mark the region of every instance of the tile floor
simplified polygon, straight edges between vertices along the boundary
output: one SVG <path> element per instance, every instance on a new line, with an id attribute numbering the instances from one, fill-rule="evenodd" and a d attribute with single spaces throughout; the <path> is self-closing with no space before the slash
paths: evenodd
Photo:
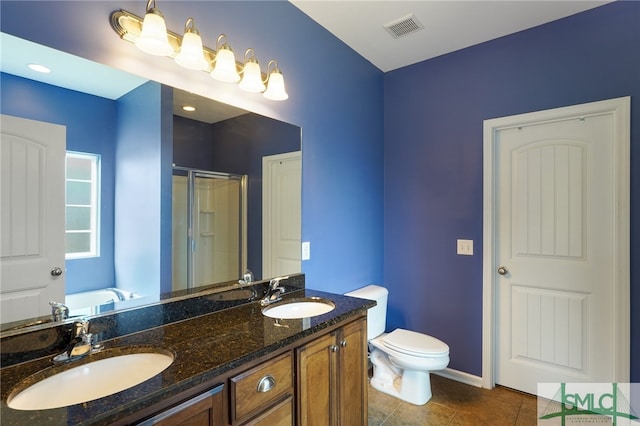
<path id="1" fill-rule="evenodd" d="M 428 403 L 422 406 L 418 406 L 405 402 L 369 387 L 369 406 L 368 410 L 369 426 L 430 425 L 438 426 L 443 425 L 459 426 L 461 425 L 514 426 L 537 425 L 537 400 L 535 396 L 518 392 L 504 387 L 497 387 L 491 390 L 479 388 L 431 374 L 432 389 L 433 397 Z"/>

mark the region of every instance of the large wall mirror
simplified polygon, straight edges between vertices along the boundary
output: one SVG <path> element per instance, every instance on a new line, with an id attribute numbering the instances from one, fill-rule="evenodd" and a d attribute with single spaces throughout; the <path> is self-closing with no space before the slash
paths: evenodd
<path id="1" fill-rule="evenodd" d="M 38 282 L 53 283 L 54 290 L 40 290 L 38 284 L 18 282 L 11 245 L 2 241 L 2 329 L 15 328 L 47 315 L 51 297 L 71 305 L 71 315 L 90 315 L 152 303 L 174 295 L 237 284 L 248 269 L 256 280 L 300 271 L 301 128 L 109 68 L 2 33 L 2 115 L 65 126 L 65 159 L 62 184 L 67 195 L 58 200 L 64 210 L 62 250 L 67 253 L 62 266 L 50 264 Z M 3 168 L 12 161 L 12 169 L 25 170 L 25 175 L 43 176 L 40 170 L 16 167 L 19 157 L 8 157 L 10 143 L 3 128 Z M 42 76 L 26 68 L 27 63 L 53 64 L 51 74 Z M 3 204 L 12 203 L 3 185 Z M 5 313 L 10 305 L 22 307 L 10 315 Z M 18 225 L 3 218 L 3 229 Z M 112 93 L 104 92 L 119 82 L 123 83 Z M 53 79 L 53 74 L 66 76 L 67 81 Z M 22 301 L 20 292 L 32 294 Z"/>

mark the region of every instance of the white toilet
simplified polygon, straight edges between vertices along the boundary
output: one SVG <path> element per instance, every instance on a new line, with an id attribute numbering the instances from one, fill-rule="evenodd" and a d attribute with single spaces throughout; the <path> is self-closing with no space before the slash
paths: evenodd
<path id="1" fill-rule="evenodd" d="M 431 336 L 399 328 L 389 333 L 385 333 L 388 292 L 386 288 L 375 285 L 370 285 L 344 294 L 348 296 L 377 301 L 377 305 L 369 310 L 367 316 L 368 329 L 367 336 L 370 346 L 370 359 L 374 367 L 371 384 L 375 389 L 416 405 L 424 405 L 431 397 L 430 371 L 445 369 L 449 362 L 449 348 L 447 344 Z"/>

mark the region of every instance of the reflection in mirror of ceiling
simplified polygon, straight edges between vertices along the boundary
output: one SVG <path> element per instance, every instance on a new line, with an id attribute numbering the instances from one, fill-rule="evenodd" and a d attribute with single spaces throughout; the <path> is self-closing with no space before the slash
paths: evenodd
<path id="1" fill-rule="evenodd" d="M 0 57 L 0 71 L 33 80 L 113 100 L 118 98 L 148 81 L 148 80 L 98 63 L 47 47 L 4 33 L 0 33 L 0 43 L 2 47 Z M 38 63 L 51 69 L 50 73 L 44 74 L 33 71 L 26 66 L 31 63 Z"/>
<path id="2" fill-rule="evenodd" d="M 174 115 L 210 124 L 228 119 L 237 117 L 248 113 L 246 110 L 234 107 L 233 106 L 217 102 L 201 96 L 175 88 L 174 87 L 173 94 Z M 183 110 L 182 107 L 188 105 L 195 107 L 195 111 L 189 112 Z"/>
<path id="3" fill-rule="evenodd" d="M 147 79 L 104 65 L 0 32 L 0 43 L 2 47 L 0 55 L 0 71 L 32 80 L 113 100 L 117 99 L 148 81 Z M 210 124 L 239 116 L 247 113 L 247 111 L 187 92 L 174 89 L 174 114 Z M 43 74 L 29 69 L 27 65 L 33 63 L 41 64 L 51 69 L 51 73 Z M 188 104 L 196 106 L 196 111 L 189 113 L 182 110 L 182 106 Z"/>

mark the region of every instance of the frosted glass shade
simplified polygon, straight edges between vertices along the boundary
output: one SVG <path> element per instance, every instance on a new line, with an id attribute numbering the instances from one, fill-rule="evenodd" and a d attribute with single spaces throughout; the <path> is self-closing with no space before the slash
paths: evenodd
<path id="1" fill-rule="evenodd" d="M 176 63 L 185 68 L 193 70 L 204 70 L 210 66 L 204 57 L 202 42 L 200 35 L 195 32 L 186 32 L 183 37 L 180 52 L 175 59 Z"/>
<path id="2" fill-rule="evenodd" d="M 243 75 L 242 79 L 239 84 L 239 87 L 243 90 L 250 92 L 263 92 L 266 88 L 263 82 L 259 65 L 257 61 L 248 61 L 244 66 Z"/>
<path id="3" fill-rule="evenodd" d="M 211 73 L 211 77 L 220 81 L 237 83 L 240 79 L 240 75 L 238 73 L 236 65 L 235 56 L 233 52 L 230 48 L 221 47 L 216 54 L 216 58 L 214 63 L 214 67 Z"/>
<path id="4" fill-rule="evenodd" d="M 273 70 L 269 77 L 266 91 L 262 94 L 267 99 L 279 101 L 288 99 L 288 94 L 286 93 L 283 76 L 279 71 Z"/>
<path id="5" fill-rule="evenodd" d="M 136 47 L 147 53 L 158 56 L 168 56 L 173 53 L 173 49 L 168 41 L 166 27 L 164 19 L 162 15 L 154 12 L 147 12 L 144 18 L 141 35 L 135 42 Z"/>

